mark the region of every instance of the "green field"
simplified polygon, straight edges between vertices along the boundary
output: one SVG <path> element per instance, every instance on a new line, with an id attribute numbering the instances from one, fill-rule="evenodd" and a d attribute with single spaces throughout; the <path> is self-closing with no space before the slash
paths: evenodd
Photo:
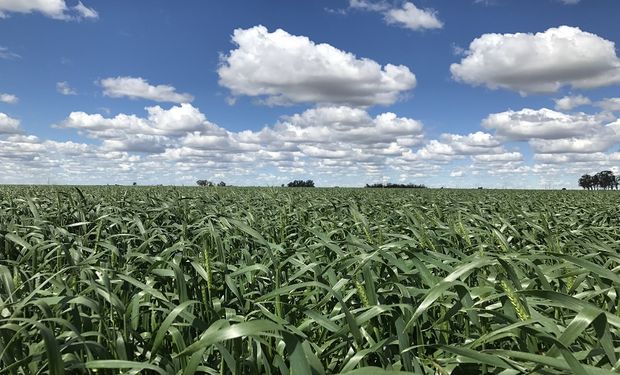
<path id="1" fill-rule="evenodd" d="M 162 374 L 277 374 L 380 373 L 371 367 L 422 374 L 608 374 L 620 371 L 620 193 L 597 191 L 488 191 L 397 189 L 195 188 L 149 187 L 4 187 L 0 189 L 0 374 L 108 374 L 129 373 Z"/>

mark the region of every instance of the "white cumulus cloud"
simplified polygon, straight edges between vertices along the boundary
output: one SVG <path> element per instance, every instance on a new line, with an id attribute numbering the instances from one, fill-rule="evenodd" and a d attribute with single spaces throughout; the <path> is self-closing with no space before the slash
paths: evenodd
<path id="1" fill-rule="evenodd" d="M 48 17 L 61 20 L 98 19 L 98 14 L 94 9 L 86 7 L 81 1 L 76 5 L 71 7 L 67 5 L 65 0 L 0 0 L 0 18 L 8 17 L 8 13 L 24 13 L 26 14 L 36 12 L 40 13 Z"/>
<path id="2" fill-rule="evenodd" d="M 274 145 L 279 148 L 287 146 L 294 150 L 301 144 L 332 144 L 332 147 L 365 148 L 369 150 L 393 147 L 398 147 L 399 151 L 404 151 L 407 147 L 420 143 L 422 134 L 423 124 L 413 119 L 400 117 L 390 112 L 380 114 L 373 118 L 365 110 L 343 106 L 338 107 L 322 107 L 308 110 L 296 115 L 284 117 L 274 126 L 265 128 L 258 132 L 251 132 L 247 131 L 239 133 L 239 140 L 250 143 L 258 143 L 262 145 Z"/>
<path id="3" fill-rule="evenodd" d="M 360 58 L 324 43 L 316 44 L 307 37 L 292 35 L 280 29 L 270 33 L 264 26 L 256 26 L 251 28 L 234 30 L 232 40 L 238 47 L 222 58 L 218 71 L 220 84 L 230 89 L 234 97 L 243 95 L 262 98 L 267 104 L 276 105 L 294 103 L 327 103 L 360 106 L 379 104 L 389 105 L 395 102 L 401 94 L 415 87 L 416 83 L 416 76 L 406 66 L 388 64 L 384 66 L 370 59 Z"/>
<path id="4" fill-rule="evenodd" d="M 388 24 L 395 24 L 412 30 L 433 29 L 439 29 L 443 27 L 443 22 L 438 19 L 437 12 L 431 9 L 423 9 L 417 8 L 413 3 L 407 2 L 403 4 L 402 8 L 394 8 L 387 10 L 384 14 L 385 19 Z"/>
<path id="5" fill-rule="evenodd" d="M 146 108 L 147 116 L 143 117 L 132 114 L 119 114 L 112 117 L 107 117 L 97 113 L 73 112 L 55 128 L 74 129 L 90 138 L 100 141 L 100 150 L 104 152 L 134 152 L 163 163 L 174 163 L 176 169 L 181 165 L 190 165 L 194 168 L 221 168 L 228 171 L 239 169 L 255 170 L 259 168 L 270 167 L 284 173 L 297 170 L 304 167 L 317 173 L 339 174 L 347 171 L 351 173 L 377 173 L 388 166 L 391 160 L 399 158 L 413 147 L 419 147 L 423 141 L 423 126 L 419 121 L 387 112 L 372 117 L 363 109 L 344 106 L 318 107 L 290 116 L 284 116 L 277 122 L 258 131 L 248 130 L 233 132 L 209 122 L 204 114 L 190 104 L 186 103 L 166 109 L 157 106 Z"/>
<path id="6" fill-rule="evenodd" d="M 387 10 L 391 8 L 388 4 L 382 1 L 360 0 L 349 0 L 349 7 L 359 9 L 371 11 L 382 12 Z"/>
<path id="7" fill-rule="evenodd" d="M 385 177 L 419 182 L 434 181 L 444 186 L 446 176 L 463 174 L 468 184 L 480 178 L 490 178 L 497 183 L 497 176 L 518 174 L 524 178 L 561 178 L 562 184 L 574 182 L 581 172 L 610 168 L 620 160 L 620 152 L 611 149 L 620 143 L 620 122 L 608 113 L 595 115 L 579 113 L 568 114 L 545 109 L 502 112 L 503 116 L 488 116 L 493 120 L 482 124 L 494 132 L 476 131 L 466 134 L 442 134 L 436 139 L 424 138 L 422 122 L 388 112 L 372 115 L 364 108 L 345 106 L 320 106 L 287 116 L 259 130 L 232 131 L 208 121 L 205 114 L 189 103 L 164 108 L 159 106 L 146 107 L 143 114 L 107 114 L 74 112 L 54 127 L 74 130 L 89 138 L 89 143 L 49 141 L 22 132 L 18 120 L 0 114 L 0 179 L 4 182 L 44 182 L 46 176 L 70 183 L 147 182 L 153 183 L 170 182 L 192 184 L 199 178 L 218 178 L 232 183 L 277 184 L 301 177 L 314 179 L 321 184 L 356 184 L 380 181 Z M 526 146 L 533 152 L 536 165 L 524 159 Z M 508 186 L 516 186 L 522 183 L 521 178 Z"/>
<path id="8" fill-rule="evenodd" d="M 620 133 L 612 132 L 609 137 L 601 136 L 595 136 L 588 138 L 577 138 L 575 137 L 563 139 L 534 139 L 529 142 L 532 148 L 536 153 L 545 154 L 578 153 L 589 153 L 602 152 L 607 150 L 612 146 L 618 142 Z"/>
<path id="9" fill-rule="evenodd" d="M 620 60 L 616 54 L 615 46 L 613 42 L 575 27 L 563 26 L 537 33 L 493 34 L 485 34 L 473 40 L 460 63 L 452 64 L 450 68 L 453 79 L 477 86 L 484 85 L 492 89 L 502 88 L 517 91 L 522 94 L 537 93 L 552 93 L 566 85 L 576 88 L 596 88 L 620 83 Z"/>
<path id="10" fill-rule="evenodd" d="M 350 8 L 381 13 L 384 17 L 385 22 L 391 25 L 395 25 L 417 31 L 427 29 L 439 29 L 443 27 L 443 22 L 439 20 L 437 12 L 432 9 L 424 9 L 418 8 L 413 2 L 404 2 L 400 7 L 395 7 L 383 1 L 359 0 L 349 0 L 349 6 Z"/>
<path id="11" fill-rule="evenodd" d="M 587 105 L 592 103 L 590 99 L 582 95 L 578 95 L 574 96 L 565 96 L 558 99 L 554 99 L 555 104 L 556 102 L 555 108 L 558 110 L 568 111 L 580 106 Z"/>
<path id="12" fill-rule="evenodd" d="M 491 154 L 473 155 L 473 160 L 479 163 L 512 162 L 518 162 L 523 160 L 523 155 L 519 152 L 506 152 L 498 154 Z"/>
<path id="13" fill-rule="evenodd" d="M 536 110 L 527 108 L 517 111 L 511 110 L 499 113 L 491 114 L 481 122 L 485 128 L 495 130 L 497 135 L 513 140 L 529 140 L 533 138 L 546 139 L 558 139 L 585 136 L 598 132 L 604 121 L 612 119 L 605 115 L 591 115 L 583 113 L 568 114 L 555 111 L 545 108 Z"/>
<path id="14" fill-rule="evenodd" d="M 57 82 L 56 84 L 56 88 L 57 92 L 63 95 L 77 95 L 77 91 L 69 85 L 69 83 L 65 81 L 61 81 L 63 82 Z"/>
<path id="15" fill-rule="evenodd" d="M 620 98 L 606 98 L 596 103 L 595 105 L 607 111 L 618 112 L 620 111 Z"/>
<path id="16" fill-rule="evenodd" d="M 519 111 L 508 111 L 489 115 L 483 122 L 483 127 L 496 130 L 496 135 L 507 140 L 522 141 L 527 141 L 533 151 L 537 154 L 555 154 L 570 153 L 583 154 L 607 151 L 620 141 L 620 121 L 615 119 L 610 113 L 602 113 L 594 115 L 580 113 L 567 114 L 544 108 L 536 110 L 526 108 Z"/>
<path id="17" fill-rule="evenodd" d="M 12 94 L 2 93 L 0 93 L 0 102 L 6 103 L 9 104 L 16 104 L 19 100 L 20 99 L 16 96 Z"/>
<path id="18" fill-rule="evenodd" d="M 0 134 L 13 134 L 20 133 L 20 121 L 16 119 L 12 118 L 6 114 L 0 112 Z"/>
<path id="19" fill-rule="evenodd" d="M 476 157 L 484 155 L 504 155 L 509 153 L 499 139 L 488 133 L 479 131 L 465 135 L 445 133 L 440 136 L 439 139 L 433 139 L 426 142 L 422 147 L 415 151 L 407 151 L 402 154 L 403 159 L 413 161 L 425 161 L 448 162 L 455 159 L 461 159 L 469 155 L 474 161 Z"/>
<path id="20" fill-rule="evenodd" d="M 128 97 L 134 99 L 138 98 L 151 100 L 159 102 L 185 103 L 192 102 L 194 98 L 191 94 L 177 92 L 175 87 L 168 85 L 151 85 L 146 79 L 139 77 L 118 76 L 103 79 L 98 82 L 104 89 L 103 93 L 107 96 L 116 98 L 123 97 Z"/>
<path id="21" fill-rule="evenodd" d="M 137 135 L 162 136 L 180 136 L 193 131 L 208 131 L 213 125 L 209 123 L 204 115 L 198 109 L 187 103 L 184 103 L 178 106 L 174 106 L 169 109 L 164 109 L 159 106 L 145 107 L 148 114 L 146 118 L 131 114 L 119 114 L 113 117 L 105 117 L 100 114 L 90 114 L 83 112 L 73 112 L 63 121 L 55 126 L 59 128 L 67 128 L 76 129 L 92 138 L 105 139 L 127 139 Z"/>

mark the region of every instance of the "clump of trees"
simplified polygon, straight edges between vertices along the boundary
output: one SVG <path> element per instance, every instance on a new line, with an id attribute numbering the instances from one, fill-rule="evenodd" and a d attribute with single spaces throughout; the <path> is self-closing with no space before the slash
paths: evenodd
<path id="1" fill-rule="evenodd" d="M 313 180 L 295 180 L 290 182 L 286 185 L 289 187 L 315 187 Z"/>
<path id="2" fill-rule="evenodd" d="M 214 183 L 208 180 L 197 180 L 196 182 L 198 186 L 204 186 L 202 187 L 210 186 L 214 186 Z"/>
<path id="3" fill-rule="evenodd" d="M 426 186 L 422 184 L 416 184 L 410 183 L 406 184 L 386 183 L 377 183 L 373 184 L 366 184 L 365 188 L 406 188 L 421 189 L 426 188 Z"/>
<path id="4" fill-rule="evenodd" d="M 580 177 L 578 181 L 579 186 L 585 189 L 589 190 L 593 190 L 604 189 L 602 190 L 614 189 L 618 190 L 618 186 L 620 185 L 620 176 L 615 176 L 612 171 L 607 170 L 599 172 L 594 175 L 585 174 Z"/>
<path id="5" fill-rule="evenodd" d="M 196 182 L 198 186 L 209 187 L 216 186 L 216 184 L 214 182 L 207 180 L 197 180 Z M 217 186 L 222 187 L 223 187 L 227 186 L 225 182 L 223 181 L 219 181 L 221 182 L 217 183 Z"/>

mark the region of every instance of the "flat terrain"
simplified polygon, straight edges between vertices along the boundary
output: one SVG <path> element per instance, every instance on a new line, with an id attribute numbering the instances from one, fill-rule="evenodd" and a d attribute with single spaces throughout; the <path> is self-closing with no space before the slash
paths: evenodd
<path id="1" fill-rule="evenodd" d="M 227 373 L 316 374 L 355 371 L 367 374 L 380 373 L 368 366 L 424 374 L 528 373 L 557 374 L 606 374 L 619 369 L 620 325 L 620 191 L 499 191 L 368 189 L 105 187 L 1 187 L 0 191 L 0 373 L 17 374 L 107 373 L 212 374 Z"/>

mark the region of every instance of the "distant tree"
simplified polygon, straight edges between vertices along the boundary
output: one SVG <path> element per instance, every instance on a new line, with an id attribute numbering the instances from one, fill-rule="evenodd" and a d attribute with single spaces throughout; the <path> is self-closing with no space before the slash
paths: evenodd
<path id="1" fill-rule="evenodd" d="M 220 181 L 218 184 L 219 187 L 225 187 L 226 185 L 227 184 L 223 181 Z"/>
<path id="2" fill-rule="evenodd" d="M 612 171 L 607 170 L 597 173 L 598 181 L 598 182 L 601 188 L 605 190 L 613 188 L 614 185 L 616 180 L 615 176 Z"/>
<path id="3" fill-rule="evenodd" d="M 290 182 L 286 185 L 289 187 L 315 187 L 313 180 L 305 180 L 307 181 L 301 180 L 295 180 Z"/>
<path id="4" fill-rule="evenodd" d="M 208 186 L 214 186 L 214 183 L 208 180 L 199 180 L 195 182 L 198 184 L 196 185 L 205 187 Z"/>
<path id="5" fill-rule="evenodd" d="M 585 174 L 580 177 L 578 181 L 578 185 L 584 189 L 590 190 L 597 189 L 614 189 L 618 190 L 618 186 L 620 185 L 620 179 L 617 175 L 616 177 L 613 172 L 609 170 L 604 170 L 606 171 L 601 171 L 593 175 Z"/>
<path id="6" fill-rule="evenodd" d="M 137 186 L 137 182 L 133 182 L 132 184 L 133 186 Z"/>
<path id="7" fill-rule="evenodd" d="M 366 184 L 365 187 L 368 188 L 408 188 L 421 189 L 426 188 L 426 186 L 422 184 L 414 184 L 410 183 L 406 184 L 386 183 L 376 183 L 374 184 Z"/>
<path id="8" fill-rule="evenodd" d="M 594 174 L 591 179 L 591 183 L 592 189 L 599 189 L 600 185 L 599 175 L 598 174 Z"/>
<path id="9" fill-rule="evenodd" d="M 585 174 L 581 176 L 578 181 L 578 185 L 584 189 L 591 190 L 593 186 L 593 180 L 592 176 L 588 174 Z"/>

